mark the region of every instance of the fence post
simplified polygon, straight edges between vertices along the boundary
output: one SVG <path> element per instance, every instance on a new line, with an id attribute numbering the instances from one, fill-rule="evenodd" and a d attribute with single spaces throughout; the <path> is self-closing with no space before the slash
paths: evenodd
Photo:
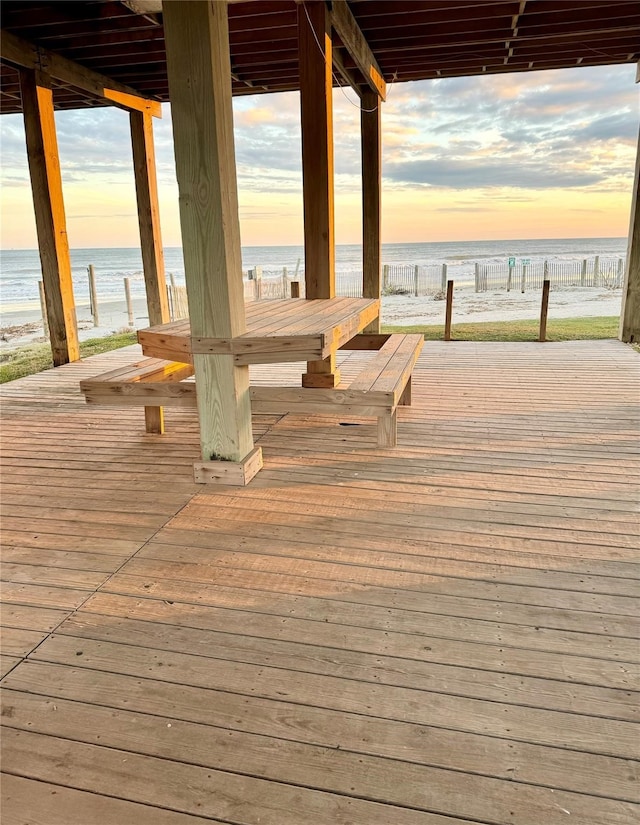
<path id="1" fill-rule="evenodd" d="M 42 316 L 43 326 L 43 334 L 45 337 L 49 337 L 50 333 L 48 321 L 48 316 L 47 312 L 43 281 L 38 281 L 38 285 L 40 302 Z"/>
<path id="2" fill-rule="evenodd" d="M 447 283 L 446 306 L 444 338 L 445 341 L 451 341 L 451 336 L 452 312 L 454 280 L 448 280 Z"/>
<path id="3" fill-rule="evenodd" d="M 134 319 L 134 314 L 131 296 L 130 283 L 130 278 L 125 276 L 124 281 L 125 296 L 127 307 L 128 319 L 128 323 L 129 327 L 133 327 L 135 322 Z"/>
<path id="4" fill-rule="evenodd" d="M 523 293 L 525 293 L 526 283 L 526 278 L 528 269 L 528 265 L 523 263 L 522 268 L 521 291 Z"/>
<path id="5" fill-rule="evenodd" d="M 291 295 L 292 298 L 300 298 L 300 281 L 291 281 L 290 285 Z"/>
<path id="6" fill-rule="evenodd" d="M 543 268 L 543 281 L 546 280 L 550 280 L 549 271 L 549 265 L 547 260 L 545 258 Z"/>
<path id="7" fill-rule="evenodd" d="M 508 269 L 507 287 L 506 288 L 508 293 L 511 290 L 512 278 L 514 266 L 510 265 L 509 264 Z"/>
<path id="8" fill-rule="evenodd" d="M 176 284 L 175 275 L 172 273 L 169 274 L 170 282 L 171 286 L 175 288 L 176 286 Z"/>
<path id="9" fill-rule="evenodd" d="M 597 254 L 594 259 L 594 281 L 593 286 L 597 288 L 598 284 L 600 273 L 600 260 Z"/>
<path id="10" fill-rule="evenodd" d="M 282 278 L 282 297 L 286 299 L 288 292 L 288 272 L 287 267 L 283 267 Z"/>
<path id="11" fill-rule="evenodd" d="M 174 301 L 174 295 L 175 285 L 171 284 L 167 286 L 167 295 L 169 310 L 169 315 L 170 321 L 176 320 L 175 316 Z"/>
<path id="12" fill-rule="evenodd" d="M 254 300 L 259 300 L 262 296 L 262 269 L 259 265 L 253 268 L 248 270 L 248 276 L 249 280 L 253 280 L 254 296 Z"/>
<path id="13" fill-rule="evenodd" d="M 447 265 L 445 262 L 442 266 L 441 284 L 441 288 L 443 291 L 446 290 L 447 282 Z"/>
<path id="14" fill-rule="evenodd" d="M 94 265 L 90 264 L 88 268 L 90 301 L 90 311 L 92 315 L 94 327 L 99 327 L 99 322 L 98 307 L 96 285 L 96 281 Z"/>
<path id="15" fill-rule="evenodd" d="M 616 288 L 621 288 L 623 284 L 624 274 L 624 263 L 622 258 L 618 259 L 617 269 L 616 284 Z"/>
<path id="16" fill-rule="evenodd" d="M 539 342 L 546 342 L 546 337 L 547 319 L 550 285 L 550 281 L 546 276 L 543 282 L 542 296 L 540 320 L 539 337 Z"/>
<path id="17" fill-rule="evenodd" d="M 475 282 L 475 291 L 476 293 L 480 291 L 479 288 L 479 264 L 475 262 L 474 266 Z"/>
<path id="18" fill-rule="evenodd" d="M 385 264 L 384 266 L 383 264 L 383 287 L 385 290 L 388 286 L 389 276 L 389 265 Z"/>
<path id="19" fill-rule="evenodd" d="M 414 269 L 414 293 L 415 297 L 418 297 L 419 291 L 419 266 L 415 264 Z"/>

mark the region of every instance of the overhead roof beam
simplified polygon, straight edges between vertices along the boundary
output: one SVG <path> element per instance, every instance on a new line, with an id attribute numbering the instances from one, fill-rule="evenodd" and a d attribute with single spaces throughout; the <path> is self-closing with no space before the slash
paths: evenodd
<path id="1" fill-rule="evenodd" d="M 339 48 L 334 45 L 332 51 L 332 60 L 334 68 L 347 84 L 357 93 L 359 97 L 362 97 L 363 88 L 360 84 L 360 75 L 356 76 L 356 73 L 346 67 L 345 65 L 343 56 Z"/>
<path id="2" fill-rule="evenodd" d="M 136 90 L 98 73 L 60 55 L 40 47 L 3 30 L 0 39 L 0 57 L 5 61 L 16 66 L 39 71 L 55 80 L 68 84 L 98 97 L 104 98 L 120 108 L 146 112 L 156 117 L 162 117 L 161 103 L 142 97 Z"/>
<path id="3" fill-rule="evenodd" d="M 367 42 L 350 9 L 346 0 L 332 0 L 331 5 L 331 27 L 336 31 L 349 54 L 362 74 L 366 83 L 382 100 L 386 100 L 386 84 L 379 66 Z"/>

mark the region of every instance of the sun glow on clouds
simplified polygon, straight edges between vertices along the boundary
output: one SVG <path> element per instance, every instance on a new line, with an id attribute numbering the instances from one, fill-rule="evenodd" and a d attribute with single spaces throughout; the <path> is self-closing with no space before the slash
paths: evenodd
<path id="1" fill-rule="evenodd" d="M 383 111 L 383 240 L 390 242 L 463 239 L 626 235 L 638 125 L 638 110 L 633 65 L 536 73 L 449 79 L 391 86 Z M 74 246 L 136 246 L 139 242 L 127 114 L 116 109 L 57 113 L 56 117 L 70 245 Z M 233 104 L 242 242 L 247 245 L 301 243 L 303 234 L 300 117 L 297 93 L 237 98 Z M 359 111 L 352 90 L 334 90 L 334 144 L 336 191 L 336 242 L 360 242 L 361 206 Z M 35 247 L 36 239 L 21 117 L 6 116 L 0 120 L 2 159 L 2 247 Z M 169 106 L 154 125 L 164 244 L 181 244 Z"/>

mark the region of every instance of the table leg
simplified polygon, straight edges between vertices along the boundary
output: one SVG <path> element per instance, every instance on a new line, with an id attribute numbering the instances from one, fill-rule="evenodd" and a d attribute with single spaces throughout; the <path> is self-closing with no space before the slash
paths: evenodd
<path id="1" fill-rule="evenodd" d="M 145 417 L 145 429 L 147 433 L 158 434 L 164 434 L 164 421 L 163 408 L 155 406 L 155 407 L 144 407 Z"/>

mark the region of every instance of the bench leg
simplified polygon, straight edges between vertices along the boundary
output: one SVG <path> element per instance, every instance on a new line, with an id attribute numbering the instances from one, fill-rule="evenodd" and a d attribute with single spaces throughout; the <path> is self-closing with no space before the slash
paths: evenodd
<path id="1" fill-rule="evenodd" d="M 150 406 L 144 408 L 145 416 L 145 429 L 147 433 L 158 434 L 164 434 L 164 421 L 163 408 L 158 406 Z"/>
<path id="2" fill-rule="evenodd" d="M 384 447 L 393 447 L 397 445 L 397 413 L 395 409 L 390 415 L 382 416 L 378 417 L 378 426 L 377 431 L 378 441 L 378 445 Z"/>
<path id="3" fill-rule="evenodd" d="M 411 406 L 411 376 L 409 376 L 407 383 L 399 401 L 399 406 Z"/>

